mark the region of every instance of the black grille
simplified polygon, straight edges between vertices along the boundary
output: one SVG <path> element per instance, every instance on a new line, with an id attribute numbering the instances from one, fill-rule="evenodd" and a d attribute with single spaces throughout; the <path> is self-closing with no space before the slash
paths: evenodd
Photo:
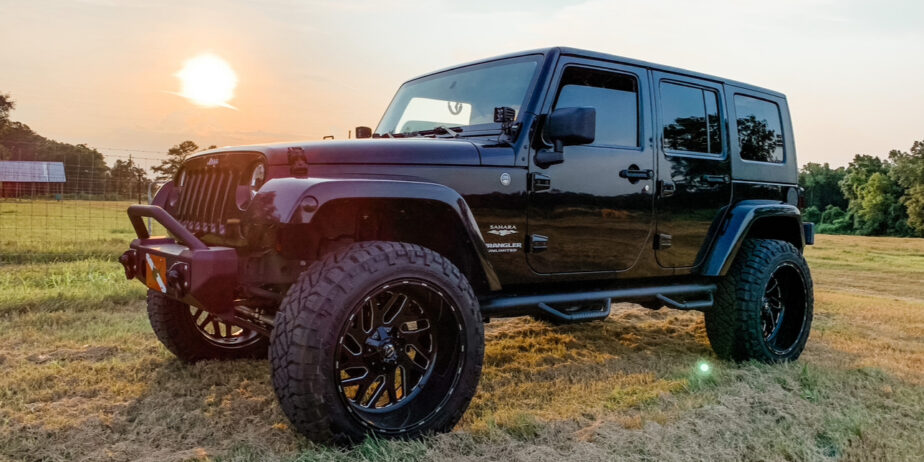
<path id="1" fill-rule="evenodd" d="M 225 235 L 227 222 L 232 212 L 237 209 L 236 202 L 236 193 L 237 187 L 240 182 L 240 173 L 233 164 L 227 167 L 219 166 L 205 166 L 198 168 L 187 166 L 185 183 L 180 194 L 179 200 L 173 211 L 173 216 L 192 232 Z"/>

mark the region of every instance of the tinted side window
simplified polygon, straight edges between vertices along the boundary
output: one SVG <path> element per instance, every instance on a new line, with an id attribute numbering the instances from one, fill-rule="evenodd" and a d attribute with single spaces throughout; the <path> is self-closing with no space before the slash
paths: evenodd
<path id="1" fill-rule="evenodd" d="M 784 147 L 780 112 L 778 106 L 772 102 L 742 95 L 735 95 L 735 106 L 737 121 L 738 139 L 741 158 L 747 160 L 777 163 L 782 163 L 784 159 Z"/>
<path id="2" fill-rule="evenodd" d="M 662 82 L 660 88 L 661 100 L 662 126 L 665 149 L 701 153 L 718 154 L 723 153 L 717 93 L 711 90 L 666 82 Z"/>
<path id="3" fill-rule="evenodd" d="M 555 108 L 576 107 L 594 107 L 596 111 L 596 136 L 593 145 L 638 146 L 638 83 L 634 76 L 575 67 L 565 68 Z"/>

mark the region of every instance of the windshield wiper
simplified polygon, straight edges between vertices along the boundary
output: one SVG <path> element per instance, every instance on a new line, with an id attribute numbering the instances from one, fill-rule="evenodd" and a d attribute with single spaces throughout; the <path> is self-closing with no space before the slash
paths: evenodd
<path id="1" fill-rule="evenodd" d="M 447 135 L 452 138 L 458 137 L 463 130 L 461 127 L 453 127 L 437 126 L 432 129 L 423 131 L 416 132 L 417 136 L 440 135 Z"/>
<path id="2" fill-rule="evenodd" d="M 401 133 L 389 132 L 382 134 L 374 134 L 373 138 L 406 138 L 424 136 L 457 138 L 464 130 L 460 127 L 453 127 L 437 126 L 432 129 Z"/>

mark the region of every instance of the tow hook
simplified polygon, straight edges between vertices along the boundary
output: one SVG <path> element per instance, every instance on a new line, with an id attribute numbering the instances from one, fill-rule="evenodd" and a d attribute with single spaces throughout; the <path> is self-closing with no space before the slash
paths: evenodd
<path id="1" fill-rule="evenodd" d="M 133 279 L 136 275 L 136 250 L 128 250 L 121 255 L 118 260 L 121 265 L 124 267 L 125 277 L 129 280 Z"/>

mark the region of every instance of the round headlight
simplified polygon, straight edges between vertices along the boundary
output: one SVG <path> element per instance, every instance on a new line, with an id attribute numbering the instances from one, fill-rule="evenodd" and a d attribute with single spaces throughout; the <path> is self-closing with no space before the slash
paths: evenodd
<path id="1" fill-rule="evenodd" d="M 261 163 L 257 163 L 253 169 L 251 176 L 250 182 L 250 186 L 255 190 L 259 188 L 263 183 L 265 179 L 265 166 Z"/>

